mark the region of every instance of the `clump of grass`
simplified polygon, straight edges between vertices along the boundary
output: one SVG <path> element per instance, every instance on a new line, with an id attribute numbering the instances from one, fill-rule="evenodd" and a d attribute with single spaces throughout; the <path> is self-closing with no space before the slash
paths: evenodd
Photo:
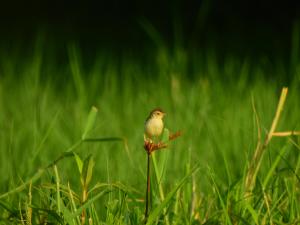
<path id="1" fill-rule="evenodd" d="M 274 136 L 281 137 L 286 137 L 296 135 L 300 135 L 300 131 L 295 131 L 275 132 L 276 128 L 280 118 L 281 113 L 283 110 L 287 95 L 288 91 L 288 88 L 284 87 L 282 90 L 273 121 L 269 131 L 265 138 L 264 142 L 261 142 L 261 130 L 259 121 L 254 104 L 253 107 L 256 119 L 258 130 L 258 139 L 257 146 L 254 153 L 246 176 L 245 183 L 245 189 L 246 195 L 249 195 L 252 191 L 255 185 L 256 181 L 257 174 L 260 168 L 262 160 L 263 155 L 269 143 Z"/>
<path id="2" fill-rule="evenodd" d="M 96 117 L 98 110 L 93 106 L 88 117 L 86 125 L 80 141 L 76 143 L 55 160 L 45 167 L 41 169 L 33 176 L 21 185 L 7 192 L 0 195 L 0 199 L 6 198 L 14 194 L 18 194 L 29 186 L 28 202 L 25 205 L 25 216 L 20 208 L 20 219 L 21 223 L 31 224 L 35 223 L 42 224 L 42 221 L 48 222 L 39 211 L 42 209 L 34 209 L 32 201 L 32 185 L 43 177 L 42 176 L 50 169 L 53 168 L 55 176 L 55 183 L 48 188 L 56 191 L 56 197 L 54 201 L 51 196 L 47 196 L 50 202 L 55 201 L 56 209 L 54 213 L 56 218 L 57 222 L 65 221 L 69 224 L 86 224 L 87 219 L 90 224 L 95 219 L 89 207 L 94 207 L 93 202 L 112 190 L 107 184 L 100 185 L 98 184 L 89 190 L 89 185 L 92 179 L 93 169 L 95 164 L 92 155 L 88 155 L 83 161 L 74 150 L 82 143 L 87 142 L 101 142 L 122 141 L 125 139 L 118 137 L 96 138 L 89 138 L 89 134 L 95 123 Z M 61 184 L 57 164 L 62 160 L 70 156 L 75 158 L 80 176 L 80 180 L 82 189 L 81 194 L 81 198 L 71 189 L 69 183 L 67 187 Z M 89 199 L 89 195 L 104 187 L 104 190 Z M 67 200 L 72 206 L 72 211 L 69 211 L 68 206 L 65 202 Z M 80 207 L 76 207 L 75 199 L 80 200 Z M 33 212 L 38 215 L 33 223 Z M 89 208 L 90 214 L 88 219 L 86 209 Z M 119 186 L 115 185 L 116 188 L 123 189 Z M 81 215 L 79 220 L 78 215 Z M 19 219 L 13 218 L 18 221 Z M 42 193 L 42 188 L 40 190 Z"/>

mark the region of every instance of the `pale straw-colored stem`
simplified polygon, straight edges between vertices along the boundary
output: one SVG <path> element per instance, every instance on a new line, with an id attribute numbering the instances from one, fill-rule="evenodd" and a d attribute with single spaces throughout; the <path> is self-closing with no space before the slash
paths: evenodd
<path id="1" fill-rule="evenodd" d="M 282 90 L 274 118 L 272 122 L 271 127 L 262 145 L 260 141 L 261 137 L 260 130 L 258 117 L 254 106 L 254 113 L 255 113 L 258 126 L 258 143 L 255 151 L 252 158 L 249 168 L 247 172 L 245 183 L 245 189 L 247 197 L 251 192 L 255 185 L 256 179 L 257 174 L 260 168 L 261 162 L 263 157 L 263 153 L 265 152 L 267 146 L 271 140 L 273 136 L 277 136 L 281 135 L 282 136 L 295 135 L 295 134 L 299 135 L 298 132 L 294 133 L 288 132 L 275 132 L 281 113 L 283 109 L 286 98 L 288 92 L 288 88 L 284 87 Z"/>

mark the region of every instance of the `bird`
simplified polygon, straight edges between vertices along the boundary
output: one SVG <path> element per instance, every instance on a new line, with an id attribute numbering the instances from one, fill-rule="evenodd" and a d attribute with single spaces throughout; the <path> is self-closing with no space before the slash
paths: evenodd
<path id="1" fill-rule="evenodd" d="M 163 110 L 159 108 L 156 108 L 152 110 L 149 115 L 145 122 L 145 127 L 144 140 L 147 141 L 154 142 L 153 138 L 154 139 L 158 139 L 161 135 L 163 131 L 164 127 L 164 124 L 163 119 L 166 114 Z"/>

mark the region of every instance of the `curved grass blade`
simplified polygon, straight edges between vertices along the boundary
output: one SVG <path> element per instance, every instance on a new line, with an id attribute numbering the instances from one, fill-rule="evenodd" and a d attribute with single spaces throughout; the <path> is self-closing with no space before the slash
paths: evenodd
<path id="1" fill-rule="evenodd" d="M 67 151 L 65 152 L 64 152 L 55 160 L 49 164 L 46 168 L 47 169 L 53 167 L 55 165 L 61 160 L 67 157 L 74 157 L 74 152 L 72 151 Z"/>

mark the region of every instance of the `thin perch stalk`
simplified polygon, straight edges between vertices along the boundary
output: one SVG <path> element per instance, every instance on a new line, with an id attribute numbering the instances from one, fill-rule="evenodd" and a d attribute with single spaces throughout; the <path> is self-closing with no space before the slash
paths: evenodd
<path id="1" fill-rule="evenodd" d="M 147 154 L 147 182 L 146 197 L 146 201 L 145 218 L 145 223 L 147 223 L 148 218 L 149 214 L 150 198 L 150 171 L 151 167 L 150 169 L 151 161 L 151 153 Z"/>

